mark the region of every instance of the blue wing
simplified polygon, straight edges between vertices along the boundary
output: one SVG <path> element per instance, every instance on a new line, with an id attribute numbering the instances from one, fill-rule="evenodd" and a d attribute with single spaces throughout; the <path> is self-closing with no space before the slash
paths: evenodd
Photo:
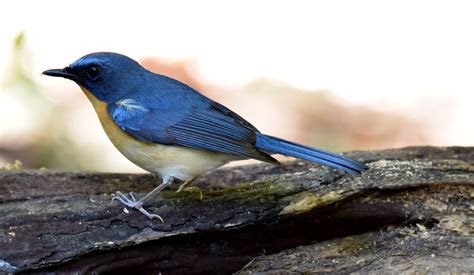
<path id="1" fill-rule="evenodd" d="M 225 107 L 199 94 L 186 85 L 179 83 L 174 83 L 177 89 L 167 92 L 172 94 L 164 95 L 158 90 L 158 94 L 150 95 L 145 98 L 131 99 L 125 99 L 108 105 L 109 114 L 119 127 L 132 136 L 142 141 L 183 146 L 235 155 L 244 158 L 251 158 L 274 163 L 279 163 L 269 155 L 255 148 L 256 136 L 258 130 L 242 118 Z M 167 100 L 163 100 L 163 96 L 168 96 Z"/>

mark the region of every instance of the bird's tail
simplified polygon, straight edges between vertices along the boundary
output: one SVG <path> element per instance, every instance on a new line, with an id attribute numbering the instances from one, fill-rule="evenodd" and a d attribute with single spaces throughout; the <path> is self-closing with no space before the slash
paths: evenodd
<path id="1" fill-rule="evenodd" d="M 290 142 L 279 138 L 257 133 L 257 137 L 255 146 L 260 150 L 268 152 L 281 154 L 306 160 L 344 171 L 351 174 L 358 174 L 369 168 L 365 164 L 347 157 L 318 149 Z"/>

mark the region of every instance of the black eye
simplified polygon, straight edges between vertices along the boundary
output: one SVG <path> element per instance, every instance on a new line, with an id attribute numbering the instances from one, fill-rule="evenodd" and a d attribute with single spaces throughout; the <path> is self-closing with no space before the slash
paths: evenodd
<path id="1" fill-rule="evenodd" d="M 95 79 L 97 79 L 101 73 L 102 70 L 100 66 L 94 64 L 86 67 L 86 72 L 90 78 Z"/>

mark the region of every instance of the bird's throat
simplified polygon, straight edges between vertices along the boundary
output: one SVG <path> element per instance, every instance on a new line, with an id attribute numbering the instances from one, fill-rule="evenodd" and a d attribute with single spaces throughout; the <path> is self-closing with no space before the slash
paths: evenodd
<path id="1" fill-rule="evenodd" d="M 107 105 L 106 103 L 101 101 L 94 96 L 89 90 L 81 86 L 80 87 L 81 89 L 88 98 L 92 104 L 93 106 L 96 110 L 97 112 L 97 108 L 103 108 L 105 105 L 105 109 Z"/>

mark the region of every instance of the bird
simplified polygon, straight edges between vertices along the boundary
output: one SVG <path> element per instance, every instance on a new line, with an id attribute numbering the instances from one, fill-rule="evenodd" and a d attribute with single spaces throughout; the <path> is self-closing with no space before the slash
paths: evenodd
<path id="1" fill-rule="evenodd" d="M 118 190 L 113 198 L 128 207 L 136 209 L 151 219 L 157 218 L 164 222 L 160 215 L 151 213 L 144 208 L 144 204 L 170 185 L 176 179 L 184 181 L 177 191 L 185 190 L 199 175 L 233 161 L 245 159 L 253 159 L 277 165 L 281 163 L 270 155 L 278 154 L 301 159 L 340 170 L 350 174 L 360 174 L 369 168 L 366 164 L 342 155 L 303 145 L 261 133 L 257 128 L 240 116 L 226 107 L 200 93 L 186 84 L 172 78 L 149 71 L 133 59 L 121 54 L 110 52 L 95 52 L 82 57 L 62 69 L 52 69 L 44 71 L 44 75 L 63 78 L 73 81 L 80 87 L 92 104 L 106 134 L 113 144 L 125 157 L 138 166 L 160 177 L 162 181 L 157 187 L 139 199 L 132 193 L 126 195 Z"/>

